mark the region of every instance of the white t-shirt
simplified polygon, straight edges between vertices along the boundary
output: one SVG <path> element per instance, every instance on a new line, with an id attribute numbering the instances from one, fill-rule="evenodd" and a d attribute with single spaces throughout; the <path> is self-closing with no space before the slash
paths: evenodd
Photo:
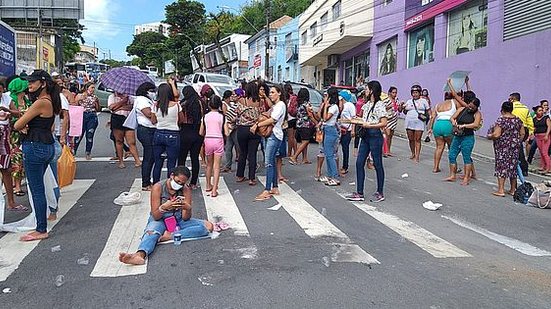
<path id="1" fill-rule="evenodd" d="M 61 120 L 60 115 L 56 115 L 55 117 L 54 124 L 54 132 L 56 136 L 60 136 L 61 134 Z M 69 110 L 69 104 L 70 106 L 68 99 L 61 93 L 60 92 L 61 105 L 61 109 L 67 111 Z M 68 117 L 68 114 L 65 116 Z"/>
<path id="2" fill-rule="evenodd" d="M 351 119 L 355 117 L 356 115 L 356 108 L 354 104 L 350 102 L 345 102 L 343 106 L 343 110 L 341 113 L 341 118 L 344 119 Z M 341 126 L 349 131 L 353 130 L 352 129 L 352 124 L 342 124 Z"/>
<path id="3" fill-rule="evenodd" d="M 157 120 L 156 128 L 159 130 L 166 130 L 177 131 L 179 130 L 178 121 L 178 114 L 181 110 L 181 105 L 178 103 L 173 106 L 168 108 L 167 114 L 163 116 L 161 110 L 156 107 L 153 112 L 156 114 Z"/>
<path id="4" fill-rule="evenodd" d="M 332 116 L 329 120 L 325 121 L 325 125 L 328 126 L 334 126 L 336 125 L 336 121 L 339 115 L 339 108 L 337 104 L 332 104 L 328 109 L 328 114 L 331 114 Z"/>
<path id="5" fill-rule="evenodd" d="M 137 121 L 139 125 L 144 126 L 150 128 L 155 128 L 157 127 L 153 124 L 152 124 L 150 119 L 145 116 L 142 111 L 142 110 L 146 108 L 150 108 L 152 112 L 153 110 L 153 102 L 148 98 L 143 96 L 139 96 L 135 98 L 134 103 L 134 108 L 136 108 L 136 111 Z"/>
<path id="6" fill-rule="evenodd" d="M 273 133 L 277 139 L 282 140 L 283 140 L 284 136 L 282 125 L 284 121 L 286 111 L 286 107 L 284 102 L 280 101 L 273 106 L 271 114 L 271 118 L 275 120 L 276 122 L 273 129 Z"/>
<path id="7" fill-rule="evenodd" d="M 2 93 L 0 99 L 0 106 L 10 109 L 10 104 L 12 100 L 9 93 Z M 8 125 L 9 123 L 9 118 L 8 120 L 9 114 L 10 113 L 0 111 L 0 119 L 2 119 L 4 120 L 0 120 L 0 125 Z"/>

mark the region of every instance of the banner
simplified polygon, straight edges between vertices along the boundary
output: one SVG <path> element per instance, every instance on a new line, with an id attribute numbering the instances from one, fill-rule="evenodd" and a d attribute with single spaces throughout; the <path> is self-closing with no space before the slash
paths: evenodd
<path id="1" fill-rule="evenodd" d="M 15 30 L 14 30 L 6 24 L 0 21 L 0 76 L 10 76 L 16 74 L 16 43 Z"/>
<path id="2" fill-rule="evenodd" d="M 406 0 L 406 8 L 405 17 L 406 17 L 404 30 L 409 30 L 431 20 L 431 19 L 440 14 L 450 10 L 457 6 L 466 2 L 468 0 Z"/>
<path id="3" fill-rule="evenodd" d="M 474 50 L 486 46 L 487 42 L 487 2 L 482 0 L 478 0 L 461 9 L 450 13 L 449 20 L 447 47 L 448 56 L 452 56 Z"/>
<path id="4" fill-rule="evenodd" d="M 382 43 L 378 45 L 379 69 L 379 76 L 385 75 L 396 72 L 396 65 L 397 53 L 396 55 L 397 38 L 395 37 Z"/>
<path id="5" fill-rule="evenodd" d="M 424 64 L 434 61 L 434 24 L 430 24 L 428 25 L 417 29 L 409 33 L 408 58 L 408 68 L 410 68 Z"/>

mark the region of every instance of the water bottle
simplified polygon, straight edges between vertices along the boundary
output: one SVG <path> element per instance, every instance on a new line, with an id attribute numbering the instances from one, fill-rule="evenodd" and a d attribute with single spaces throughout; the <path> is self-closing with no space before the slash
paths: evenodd
<path id="1" fill-rule="evenodd" d="M 180 230 L 178 226 L 177 225 L 173 234 L 174 245 L 177 246 L 179 246 L 181 244 L 182 236 Z"/>

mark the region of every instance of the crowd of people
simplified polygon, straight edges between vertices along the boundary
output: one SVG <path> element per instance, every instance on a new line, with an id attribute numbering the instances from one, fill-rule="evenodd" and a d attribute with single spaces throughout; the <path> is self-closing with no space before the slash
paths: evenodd
<path id="1" fill-rule="evenodd" d="M 433 173 L 441 172 L 440 164 L 444 151 L 448 149 L 449 175 L 445 180 L 451 182 L 462 177 L 461 185 L 468 185 L 477 175 L 471 155 L 475 144 L 475 131 L 482 127 L 481 103 L 467 82 L 467 91 L 456 91 L 450 81 L 442 102 L 432 105 L 427 90 L 416 84 L 410 88 L 411 98 L 405 101 L 398 100 L 398 89 L 392 85 L 385 94 L 379 81 L 371 80 L 358 93 L 355 101 L 351 92 L 333 87 L 326 90 L 320 106 L 311 105 L 308 89 L 302 88 L 295 94 L 290 84 L 268 84 L 259 80 L 244 84 L 219 96 L 206 84 L 198 94 L 190 85 L 179 92 L 173 79 L 157 86 L 149 82 L 140 85 L 134 95 L 115 93 L 109 97 L 108 106 L 111 112 L 109 124 L 119 169 L 124 167 L 125 152 L 133 156 L 136 167 L 141 167 L 142 190 L 151 192 L 151 216 L 138 253 L 120 255 L 121 262 L 140 265 L 153 250 L 157 241 L 170 238 L 171 231 L 163 221 L 173 216 L 177 227 L 190 237 L 204 236 L 214 229 L 211 222 L 191 219 L 191 190 L 197 189 L 202 160 L 206 178 L 205 192 L 213 199 L 219 195 L 219 179 L 222 173 L 235 173 L 236 182 L 257 186 L 259 168 L 265 167 L 266 182 L 254 200 L 265 201 L 280 194 L 279 183 L 289 181 L 284 175 L 284 159 L 292 166 L 300 164 L 310 165 L 309 149 L 312 141 L 317 141 L 314 179 L 328 186 L 339 186 L 342 178 L 349 172 L 351 156 L 355 157 L 356 189 L 345 198 L 354 201 L 365 201 L 365 168 L 374 169 L 377 181 L 369 200 L 374 203 L 384 201 L 385 172 L 382 158 L 395 156 L 390 149 L 399 118 L 403 116 L 412 162 L 420 162 L 423 135 L 435 138 Z M 24 206 L 15 205 L 14 196 L 21 193 L 21 180 L 26 174 L 31 191 L 37 224 L 36 230 L 22 237 L 23 242 L 47 238 L 46 221 L 56 219 L 55 209 L 51 209 L 48 217 L 43 178 L 46 168 L 57 161 L 62 145 L 70 146 L 76 153 L 82 138 L 86 139 L 86 158 L 91 159 L 95 132 L 98 126 L 99 99 L 94 93 L 94 84 L 86 84 L 80 93 L 73 93 L 59 76 L 37 70 L 27 77 L 11 76 L 6 82 L 8 92 L 3 92 L 0 110 L 0 166 L 8 202 L 7 209 L 16 211 L 27 210 Z M 507 101 L 502 104 L 501 115 L 488 131 L 487 138 L 493 140 L 495 152 L 495 175 L 498 181 L 497 197 L 515 193 L 518 178 L 523 182 L 537 149 L 542 154 L 540 173 L 551 173 L 550 144 L 551 123 L 548 101 L 543 101 L 531 111 L 521 102 L 519 93 L 512 93 Z M 71 106 L 79 106 L 82 112 L 82 132 L 70 138 Z M 460 152 L 463 159 L 463 177 L 457 161 Z M 142 144 L 143 162 L 139 155 L 136 139 Z M 126 125 L 130 117 L 135 117 L 136 126 Z M 504 189 L 507 178 L 511 186 L 509 192 Z M 161 175 L 166 160 L 166 179 Z M 192 171 L 185 167 L 189 156 Z"/>

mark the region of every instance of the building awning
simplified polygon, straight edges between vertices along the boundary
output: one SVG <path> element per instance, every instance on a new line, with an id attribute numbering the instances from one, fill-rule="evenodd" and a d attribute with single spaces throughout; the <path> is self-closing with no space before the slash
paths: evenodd
<path id="1" fill-rule="evenodd" d="M 353 36 L 345 35 L 338 40 L 334 42 L 327 46 L 325 46 L 323 40 L 317 44 L 324 47 L 323 49 L 313 56 L 301 62 L 301 66 L 316 66 L 326 61 L 328 56 L 334 54 L 342 54 L 371 39 L 371 36 Z M 313 48 L 319 48 L 318 46 Z"/>

